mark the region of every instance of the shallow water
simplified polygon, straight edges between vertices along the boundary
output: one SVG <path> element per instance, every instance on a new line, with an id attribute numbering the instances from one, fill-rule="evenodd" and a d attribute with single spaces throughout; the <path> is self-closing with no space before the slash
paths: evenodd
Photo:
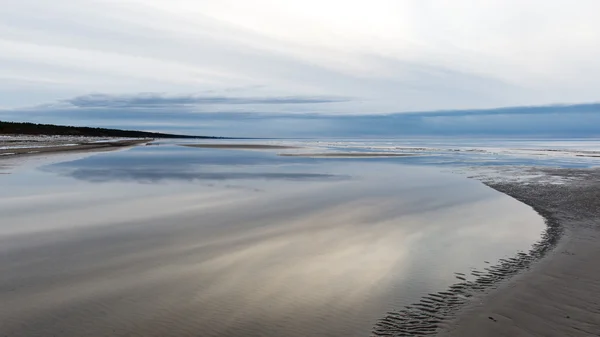
<path id="1" fill-rule="evenodd" d="M 244 142 L 291 146 L 299 146 L 296 150 L 279 151 L 285 155 L 301 155 L 308 156 L 312 153 L 321 157 L 325 154 L 334 155 L 345 154 L 411 155 L 403 159 L 403 164 L 418 165 L 439 165 L 456 167 L 485 166 L 504 166 L 515 165 L 563 167 L 581 167 L 600 166 L 600 139 L 589 138 L 581 139 L 502 139 L 441 137 L 439 138 L 362 139 L 296 139 L 244 140 Z M 238 143 L 238 140 L 220 140 L 219 143 Z M 204 140 L 205 143 L 214 143 L 214 140 Z M 199 142 L 193 139 L 188 142 Z"/>
<path id="2" fill-rule="evenodd" d="M 467 272 L 530 248 L 545 227 L 541 218 L 526 206 L 475 181 L 446 173 L 436 166 L 405 165 L 402 157 L 371 160 L 335 160 L 277 156 L 277 151 L 243 151 L 188 148 L 165 144 L 107 153 L 54 156 L 54 164 L 16 169 L 0 178 L 0 336 L 367 336 L 375 322 L 388 311 L 415 302 L 426 293 L 442 290 L 456 281 L 454 272 Z"/>

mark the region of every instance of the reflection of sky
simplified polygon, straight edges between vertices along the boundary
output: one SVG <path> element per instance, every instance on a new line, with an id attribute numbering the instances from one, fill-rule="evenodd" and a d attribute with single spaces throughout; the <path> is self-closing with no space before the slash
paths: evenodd
<path id="1" fill-rule="evenodd" d="M 538 238 L 544 222 L 531 209 L 476 182 L 440 172 L 437 168 L 401 165 L 402 161 L 322 160 L 277 157 L 273 151 L 224 151 L 161 146 L 137 148 L 121 152 L 105 153 L 47 166 L 40 170 L 24 170 L 0 177 L 10 184 L 10 192 L 0 190 L 0 212 L 5 220 L 0 227 L 0 302 L 1 333 L 11 335 L 61 332 L 62 336 L 80 336 L 84 330 L 103 335 L 303 336 L 318 335 L 367 335 L 373 323 L 388 310 L 408 304 L 425 293 L 442 289 L 454 281 L 452 275 L 528 248 Z M 194 173 L 251 174 L 232 183 L 220 180 L 199 181 L 174 178 L 182 172 Z M 322 175 L 320 179 L 270 179 L 264 173 Z M 94 177 L 73 174 L 82 170 L 106 171 L 100 184 Z M 154 172 L 161 179 L 148 181 L 136 174 Z"/>
<path id="2" fill-rule="evenodd" d="M 174 172 L 171 170 L 162 171 L 149 169 L 125 169 L 121 170 L 115 169 L 111 170 L 103 169 L 77 169 L 68 173 L 68 175 L 74 178 L 94 182 L 116 181 L 123 180 L 132 180 L 142 182 L 156 182 L 168 179 L 173 180 L 183 180 L 187 181 L 204 180 L 228 180 L 259 179 L 272 180 L 276 179 L 285 180 L 308 180 L 331 179 L 339 179 L 344 177 L 337 177 L 333 175 L 306 173 L 279 173 L 275 172 L 257 173 L 229 172 Z"/>
<path id="3" fill-rule="evenodd" d="M 263 153 L 256 151 L 222 151 L 210 149 L 191 149 L 183 147 L 165 146 L 157 146 L 150 148 L 137 148 L 133 151 L 112 153 L 101 156 L 93 156 L 73 162 L 60 163 L 43 168 L 43 170 L 60 173 L 61 175 L 92 182 L 123 181 L 133 181 L 150 183 L 167 180 L 196 181 L 257 180 L 338 180 L 350 178 L 346 175 L 333 174 L 315 171 L 315 166 L 310 164 L 311 160 L 303 159 L 294 159 L 290 160 L 268 153 Z"/>

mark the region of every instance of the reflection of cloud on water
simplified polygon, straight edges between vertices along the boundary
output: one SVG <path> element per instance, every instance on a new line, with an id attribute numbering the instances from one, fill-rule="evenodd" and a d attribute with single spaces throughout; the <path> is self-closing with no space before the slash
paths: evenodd
<path id="1" fill-rule="evenodd" d="M 12 310 L 0 315 L 28 335 L 59 331 L 75 336 L 91 330 L 100 335 L 115 335 L 112 329 L 142 336 L 189 335 L 191 331 L 207 336 L 247 336 L 368 335 L 374 321 L 390 309 L 408 304 L 434 289 L 443 289 L 454 280 L 454 271 L 462 271 L 479 259 L 491 260 L 516 246 L 512 242 L 528 239 L 529 233 L 514 229 L 533 222 L 518 210 L 535 215 L 528 208 L 514 208 L 507 201 L 518 203 L 476 183 L 459 177 L 442 175 L 431 169 L 375 162 L 370 163 L 306 160 L 284 163 L 247 160 L 229 151 L 222 160 L 212 152 L 195 151 L 171 157 L 137 148 L 126 154 L 105 154 L 44 167 L 28 178 L 55 185 L 74 195 L 0 201 L 0 214 L 6 214 L 10 227 L 2 228 L 1 249 L 19 256 L 0 266 L 0 287 L 19 287 L 1 302 Z M 264 193 L 248 193 L 240 187 L 262 188 Z M 320 182 L 342 180 L 341 184 Z"/>
<path id="2" fill-rule="evenodd" d="M 418 228 L 398 227 L 389 216 L 381 222 L 369 222 L 377 214 L 388 213 L 391 209 L 385 200 L 346 201 L 336 205 L 324 204 L 305 214 L 295 206 L 284 216 L 271 217 L 252 199 L 246 203 L 238 201 L 217 214 L 194 212 L 195 216 L 178 215 L 167 220 L 169 225 L 157 225 L 166 219 L 159 216 L 148 217 L 143 227 L 120 225 L 101 231 L 81 231 L 74 239 L 62 243 L 59 250 L 47 245 L 49 263 L 33 270 L 40 273 L 59 267 L 77 271 L 77 278 L 67 278 L 44 288 L 42 298 L 59 299 L 64 305 L 57 307 L 50 302 L 39 304 L 39 297 L 24 293 L 15 304 L 16 308 L 12 315 L 18 316 L 29 303 L 48 315 L 62 315 L 84 301 L 89 311 L 108 306 L 112 309 L 93 324 L 115 328 L 130 323 L 137 326 L 139 335 L 152 336 L 167 335 L 167 327 L 175 335 L 185 335 L 186 330 L 201 331 L 208 336 L 228 335 L 231 328 L 240 336 L 246 324 L 254 325 L 245 335 L 267 335 L 306 336 L 306 326 L 320 335 L 345 335 L 363 328 L 367 334 L 372 316 L 381 311 L 381 297 L 392 271 L 402 270 L 409 239 Z M 130 207 L 133 201 L 124 203 L 120 219 L 134 216 L 138 207 Z M 82 332 L 92 320 L 87 320 L 84 311 L 78 311 L 72 319 L 82 319 Z M 197 200 L 179 199 L 180 209 L 199 204 Z M 40 279 L 28 279 L 23 289 L 41 286 Z M 37 263 L 39 248 L 33 248 L 28 262 Z M 133 296 L 141 301 L 132 307 L 128 299 Z M 246 223 L 240 223 L 252 213 L 259 213 Z M 160 210 L 161 201 L 149 209 Z M 59 329 L 70 320 L 57 322 Z M 72 254 L 75 250 L 86 254 Z M 72 324 L 65 329 L 75 329 Z"/>
<path id="3" fill-rule="evenodd" d="M 71 335 L 81 335 L 83 331 L 95 331 L 99 335 L 114 335 L 111 330 L 133 332 L 141 336 L 185 335 L 199 331 L 205 336 L 247 336 L 368 335 L 373 322 L 387 310 L 407 304 L 431 290 L 444 288 L 454 280 L 454 271 L 461 271 L 479 259 L 491 259 L 513 249 L 512 242 L 527 239 L 530 234 L 520 229 L 537 217 L 531 210 L 480 185 L 457 177 L 437 178 L 416 167 L 385 171 L 382 166 L 374 179 L 353 179 L 340 184 L 265 184 L 265 193 L 242 193 L 223 187 L 240 181 L 223 184 L 205 179 L 204 185 L 214 184 L 213 188 L 200 188 L 195 184 L 130 185 L 126 184 L 90 184 L 73 195 L 0 201 L 5 210 L 23 206 L 6 219 L 14 226 L 0 246 L 17 257 L 0 266 L 0 286 L 18 286 L 14 294 L 2 301 L 11 310 L 1 314 L 32 336 L 38 331 L 66 331 Z M 107 169 L 63 166 L 48 168 L 58 174 L 88 181 L 171 179 L 194 180 L 195 173 L 209 177 L 215 172 L 194 172 L 193 167 L 165 170 L 148 167 Z M 242 172 L 249 167 L 234 167 L 236 176 L 254 174 L 255 179 L 269 179 L 259 172 Z M 303 179 L 329 179 L 317 174 L 303 174 Z M 282 173 L 275 180 L 290 175 Z"/>
<path id="4" fill-rule="evenodd" d="M 77 168 L 73 169 L 64 169 L 56 170 L 59 174 L 81 180 L 92 182 L 131 181 L 142 183 L 153 183 L 170 180 L 183 181 L 193 181 L 214 180 L 218 181 L 233 180 L 280 180 L 301 181 L 342 180 L 349 179 L 349 176 L 341 175 L 314 173 L 280 172 L 207 172 L 188 170 L 179 170 L 176 168 L 169 169 L 147 168 L 113 168 L 109 169 L 99 168 Z"/>

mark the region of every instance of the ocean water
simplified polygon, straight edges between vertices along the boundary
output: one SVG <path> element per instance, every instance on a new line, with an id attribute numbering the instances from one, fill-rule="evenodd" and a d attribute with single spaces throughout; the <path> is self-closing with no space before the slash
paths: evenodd
<path id="1" fill-rule="evenodd" d="M 171 141 L 114 152 L 57 155 L 35 160 L 26 165 L 1 167 L 0 187 L 0 336 L 368 336 L 374 324 L 389 311 L 411 304 L 427 293 L 443 290 L 456 281 L 455 272 L 468 273 L 525 250 L 538 240 L 546 225 L 531 208 L 464 176 L 450 173 L 449 167 L 530 163 L 542 165 L 594 166 L 594 143 L 546 144 L 483 144 L 413 143 L 385 140 L 364 141 L 350 140 L 255 140 L 243 142 L 296 145 L 297 149 L 231 150 L 182 147 Z M 311 153 L 390 152 L 416 154 L 408 157 L 349 158 L 304 156 Z M 290 151 L 303 156 L 279 156 Z"/>

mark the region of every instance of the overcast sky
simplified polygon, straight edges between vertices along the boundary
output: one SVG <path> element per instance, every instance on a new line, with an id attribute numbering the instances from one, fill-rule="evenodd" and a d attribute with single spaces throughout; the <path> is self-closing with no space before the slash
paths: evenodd
<path id="1" fill-rule="evenodd" d="M 512 106 L 597 102 L 600 91 L 600 1 L 592 0 L 313 0 L 0 0 L 0 108 L 13 112 L 22 109 L 57 107 L 85 109 L 107 107 L 125 109 L 168 107 L 184 108 L 189 112 L 219 112 L 363 114 L 437 110 L 476 109 Z"/>
<path id="2" fill-rule="evenodd" d="M 3 0 L 0 12 L 0 88 L 3 94 L 1 105 L 5 107 L 28 106 L 92 93 L 125 94 L 152 92 L 171 94 L 209 94 L 245 96 L 332 96 L 350 98 L 351 102 L 338 103 L 315 109 L 366 113 L 445 109 L 461 109 L 521 105 L 597 101 L 600 90 L 600 0 L 562 0 L 449 0 L 443 1 L 411 0 L 304 0 L 300 1 L 252 0 Z"/>

